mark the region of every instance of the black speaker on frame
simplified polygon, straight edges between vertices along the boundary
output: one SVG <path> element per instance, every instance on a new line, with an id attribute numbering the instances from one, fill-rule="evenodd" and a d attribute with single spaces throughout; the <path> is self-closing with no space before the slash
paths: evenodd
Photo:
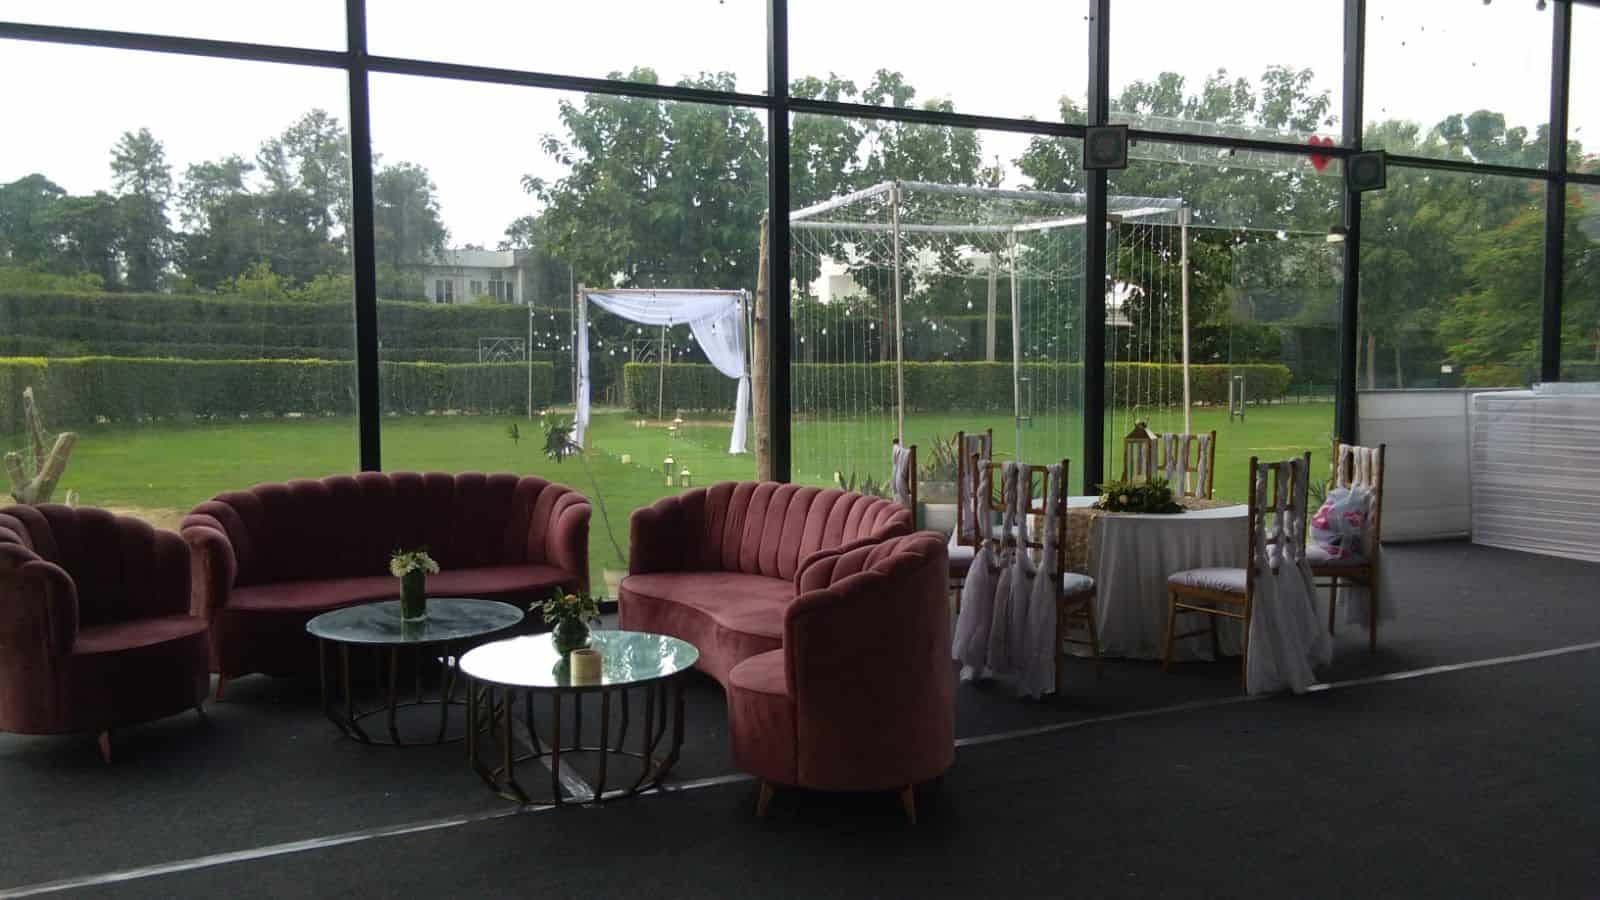
<path id="1" fill-rule="evenodd" d="M 1351 154 L 1346 160 L 1345 169 L 1347 188 L 1355 193 L 1382 189 L 1386 187 L 1386 153 L 1382 151 L 1370 151 Z"/>
<path id="2" fill-rule="evenodd" d="M 1109 169 L 1125 169 L 1128 165 L 1128 126 L 1123 125 L 1088 126 L 1084 140 L 1083 167 L 1090 170 Z"/>

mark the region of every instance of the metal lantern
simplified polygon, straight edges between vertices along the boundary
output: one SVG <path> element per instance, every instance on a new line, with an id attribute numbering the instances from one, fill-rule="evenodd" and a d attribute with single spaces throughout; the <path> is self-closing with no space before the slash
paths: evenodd
<path id="1" fill-rule="evenodd" d="M 678 486 L 681 488 L 688 488 L 692 486 L 691 479 L 691 471 L 684 467 L 679 473 L 678 480 Z"/>
<path id="2" fill-rule="evenodd" d="M 665 485 L 668 487 L 674 487 L 673 471 L 674 461 L 673 457 L 669 456 L 663 460 L 663 470 L 665 474 Z"/>
<path id="3" fill-rule="evenodd" d="M 1124 480 L 1141 480 L 1148 481 L 1155 477 L 1155 440 L 1147 428 L 1147 423 L 1139 420 L 1124 439 L 1124 451 L 1122 476 Z"/>

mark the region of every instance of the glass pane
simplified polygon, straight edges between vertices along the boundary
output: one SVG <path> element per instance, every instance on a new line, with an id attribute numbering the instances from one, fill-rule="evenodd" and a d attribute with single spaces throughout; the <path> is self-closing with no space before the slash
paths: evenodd
<path id="1" fill-rule="evenodd" d="M 337 0 L 276 0 L 267 15 L 260 6 L 214 0 L 164 0 L 158 3 L 128 2 L 124 0 L 12 0 L 0 7 L 0 20 L 36 24 L 147 33 L 321 49 L 343 49 L 346 45 L 345 5 Z"/>
<path id="2" fill-rule="evenodd" d="M 23 392 L 30 387 L 48 433 L 73 430 L 79 437 L 53 499 L 75 492 L 81 502 L 144 516 L 172 528 L 193 505 L 225 489 L 355 469 L 353 292 L 347 232 L 350 208 L 344 77 L 340 72 L 32 43 L 0 42 L 0 82 L 34 86 L 10 96 L 10 116 L 30 123 L 30 140 L 0 141 L 0 437 L 5 450 L 24 448 Z M 176 84 L 200 86 L 220 97 L 252 96 L 250 103 L 197 104 L 193 92 L 171 93 Z M 37 78 L 44 71 L 94 72 L 94 80 Z"/>
<path id="3" fill-rule="evenodd" d="M 1360 271 L 1360 336 L 1358 340 L 1358 387 L 1363 390 L 1517 386 L 1529 384 L 1538 372 L 1544 230 L 1544 184 L 1526 179 L 1420 171 L 1390 166 L 1387 189 L 1364 195 Z"/>
<path id="4" fill-rule="evenodd" d="M 997 455 L 1038 464 L 1081 457 L 1082 197 L 1079 193 L 1079 143 L 971 130 L 799 115 L 792 132 L 793 346 L 794 479 L 808 484 L 887 488 L 892 440 L 899 436 L 918 447 L 920 500 L 934 505 L 928 527 L 951 527 L 954 514 L 955 434 L 993 429 Z"/>
<path id="5" fill-rule="evenodd" d="M 550 435 L 565 436 L 575 414 L 574 304 L 597 288 L 713 291 L 712 302 L 726 300 L 740 323 L 756 284 L 761 220 L 766 201 L 764 117 L 753 110 L 394 76 L 374 76 L 371 85 L 384 403 L 383 452 L 386 469 L 532 473 L 571 486 L 595 502 L 590 548 L 592 587 L 599 594 L 625 569 L 630 511 L 685 488 L 755 476 L 755 454 L 730 452 L 739 381 L 714 368 L 690 326 L 637 323 L 593 302 L 586 303 L 591 412 L 582 454 L 555 459 L 545 452 Z M 469 143 L 412 112 L 419 108 L 449 109 L 461 121 L 500 121 L 500 128 Z"/>
<path id="6" fill-rule="evenodd" d="M 1575 170 L 1600 173 L 1600 8 L 1573 3 L 1572 44 L 1573 48 L 1569 78 L 1569 165 Z"/>
<path id="7" fill-rule="evenodd" d="M 766 89 L 766 4 L 761 0 L 690 0 L 666 3 L 655 0 L 612 0 L 577 4 L 507 3 L 496 0 L 464 0 L 451 4 L 449 15 L 440 15 L 438 8 L 406 0 L 368 0 L 369 48 L 378 54 L 502 68 L 763 93 Z M 492 133 L 506 117 L 504 111 L 493 111 L 477 125 Z"/>
<path id="8" fill-rule="evenodd" d="M 1342 98 L 1343 4 L 1334 0 L 1314 0 L 1289 5 L 1276 0 L 1236 0 L 1223 6 L 1180 0 L 1117 0 L 1112 9 L 1111 95 L 1113 120 L 1151 129 L 1273 140 L 1307 141 L 1315 134 L 1338 141 Z"/>
<path id="9" fill-rule="evenodd" d="M 1551 13 L 1531 3 L 1484 3 L 1480 0 L 1372 0 L 1367 9 L 1364 145 L 1394 153 L 1540 167 L 1547 165 L 1547 145 L 1541 132 L 1548 123 L 1552 41 Z"/>
<path id="10" fill-rule="evenodd" d="M 1565 240 L 1565 288 L 1563 300 L 1562 380 L 1600 382 L 1600 186 L 1569 187 L 1567 202 L 1568 219 Z"/>
<path id="11" fill-rule="evenodd" d="M 1083 122 L 1087 94 L 1088 4 L 1085 0 L 1039 3 L 1014 0 L 986 5 L 981 11 L 957 15 L 940 6 L 850 2 L 846 0 L 798 0 L 790 5 L 790 71 L 796 96 L 888 106 L 929 106 L 969 113 Z"/>
<path id="12" fill-rule="evenodd" d="M 1141 141 L 1131 166 L 1111 177 L 1113 227 L 1108 234 L 1106 470 L 1110 478 L 1123 473 L 1125 436 L 1141 421 L 1154 432 L 1216 433 L 1215 497 L 1232 501 L 1246 500 L 1249 457 L 1277 460 L 1312 451 L 1314 472 L 1326 465 L 1334 412 L 1343 244 L 1328 242 L 1330 228 L 1341 221 L 1338 200 L 1342 187 L 1336 162 L 1289 155 L 1195 148 Z M 1185 310 L 1188 318 L 1188 406 L 1185 402 Z"/>

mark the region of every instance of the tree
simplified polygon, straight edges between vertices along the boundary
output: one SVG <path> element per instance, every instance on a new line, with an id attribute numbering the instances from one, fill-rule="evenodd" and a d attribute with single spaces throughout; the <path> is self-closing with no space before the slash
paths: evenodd
<path id="1" fill-rule="evenodd" d="M 571 264 L 578 281 L 602 286 L 749 288 L 755 281 L 757 224 L 765 199 L 765 150 L 760 118 L 753 112 L 738 108 L 590 94 L 579 103 L 563 101 L 559 112 L 566 136 L 544 136 L 545 154 L 568 167 L 567 175 L 552 183 L 528 175 L 523 187 L 546 205 L 543 221 L 552 253 Z M 716 74 L 680 81 L 680 86 L 734 90 L 733 75 Z M 625 75 L 613 72 L 611 78 L 656 84 L 656 73 L 640 67 Z"/>
<path id="2" fill-rule="evenodd" d="M 0 187 L 0 258 L 18 264 L 48 266 L 56 256 L 56 235 L 48 224 L 51 210 L 66 194 L 65 190 L 41 174 L 34 173 Z"/>
<path id="3" fill-rule="evenodd" d="M 374 177 L 374 226 L 376 251 L 379 262 L 397 269 L 417 264 L 438 256 L 448 240 L 448 232 L 442 221 L 435 185 L 426 169 L 413 163 L 403 162 L 380 167 Z"/>
<path id="4" fill-rule="evenodd" d="M 171 170 L 166 161 L 164 147 L 146 127 L 134 132 L 125 132 L 113 149 L 111 166 L 118 205 L 117 218 L 122 222 L 122 247 L 127 273 L 127 287 L 137 291 L 156 291 L 171 259 L 172 236 L 167 218 L 167 207 L 172 194 Z"/>
<path id="5" fill-rule="evenodd" d="M 48 226 L 59 238 L 60 271 L 90 274 L 97 277 L 107 289 L 115 289 L 121 285 L 120 263 L 125 237 L 118 199 L 103 191 L 89 196 L 71 196 L 63 198 L 52 207 L 47 218 Z"/>

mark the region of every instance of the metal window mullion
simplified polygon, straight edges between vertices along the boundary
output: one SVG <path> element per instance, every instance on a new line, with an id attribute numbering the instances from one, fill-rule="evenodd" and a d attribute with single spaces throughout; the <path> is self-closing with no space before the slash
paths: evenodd
<path id="1" fill-rule="evenodd" d="M 1570 91 L 1571 36 L 1572 8 L 1566 3 L 1556 3 L 1552 8 L 1552 72 L 1548 137 L 1548 167 L 1554 178 L 1546 186 L 1545 232 L 1540 347 L 1540 381 L 1554 382 L 1561 380 L 1562 320 L 1564 281 L 1564 239 L 1566 227 L 1567 160 L 1568 118 Z"/>
<path id="2" fill-rule="evenodd" d="M 1355 444 L 1358 440 L 1357 358 L 1360 332 L 1359 306 L 1360 292 L 1359 264 L 1361 245 L 1361 194 L 1345 189 L 1341 205 L 1345 232 L 1342 266 L 1338 369 L 1334 430 L 1340 441 Z M 1343 62 L 1342 144 L 1353 153 L 1361 149 L 1364 115 L 1365 0 L 1345 0 Z"/>
<path id="3" fill-rule="evenodd" d="M 364 472 L 381 470 L 380 436 L 381 432 L 378 331 L 375 258 L 373 176 L 365 4 L 365 0 L 346 0 L 348 63 L 352 221 L 350 234 L 353 257 L 358 441 L 359 466 Z"/>
<path id="4" fill-rule="evenodd" d="M 790 123 L 788 45 L 788 0 L 767 0 L 768 24 L 768 217 L 769 238 L 767 295 L 768 395 L 770 477 L 779 482 L 791 481 L 791 385 L 792 333 L 790 283 L 791 279 L 791 233 L 788 214 L 791 207 L 790 178 Z"/>
<path id="5" fill-rule="evenodd" d="M 1084 324 L 1082 342 L 1082 491 L 1087 494 L 1098 493 L 1098 486 L 1104 479 L 1104 441 L 1106 416 L 1105 368 L 1106 354 L 1105 329 L 1108 181 L 1106 170 L 1085 170 L 1086 224 L 1083 246 L 1084 296 Z M 1087 108 L 1089 126 L 1106 124 L 1109 117 L 1109 15 L 1111 0 L 1091 0 L 1088 55 L 1089 69 Z"/>

